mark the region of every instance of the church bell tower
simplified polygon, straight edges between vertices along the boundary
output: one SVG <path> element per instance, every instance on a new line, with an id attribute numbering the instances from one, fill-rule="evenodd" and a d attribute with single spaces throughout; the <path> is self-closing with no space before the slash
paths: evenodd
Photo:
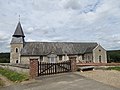
<path id="1" fill-rule="evenodd" d="M 22 48 L 24 47 L 25 41 L 24 39 L 25 37 L 22 27 L 20 21 L 19 21 L 17 25 L 16 29 L 12 37 L 11 43 L 10 44 L 11 48 L 10 55 L 10 63 L 20 63 L 21 62 L 20 59 L 21 53 L 20 53 Z"/>

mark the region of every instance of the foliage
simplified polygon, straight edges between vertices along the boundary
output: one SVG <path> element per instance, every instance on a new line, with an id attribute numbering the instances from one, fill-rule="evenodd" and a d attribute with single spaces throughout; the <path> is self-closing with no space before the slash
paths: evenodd
<path id="1" fill-rule="evenodd" d="M 120 71 L 120 67 L 116 66 L 117 67 L 108 67 L 107 70 L 115 70 Z"/>
<path id="2" fill-rule="evenodd" d="M 108 62 L 119 62 L 120 64 L 120 50 L 113 50 L 111 51 L 107 51 L 107 54 Z"/>
<path id="3" fill-rule="evenodd" d="M 0 63 L 9 63 L 10 61 L 10 53 L 0 53 Z"/>
<path id="4" fill-rule="evenodd" d="M 18 73 L 11 70 L 7 69 L 0 68 L 0 74 L 6 77 L 10 80 L 14 82 L 20 82 L 26 80 L 28 80 L 28 76 L 27 75 Z"/>

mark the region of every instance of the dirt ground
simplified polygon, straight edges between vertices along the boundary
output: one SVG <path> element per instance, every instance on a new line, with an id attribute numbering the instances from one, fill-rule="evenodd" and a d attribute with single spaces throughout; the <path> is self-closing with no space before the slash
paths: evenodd
<path id="1" fill-rule="evenodd" d="M 101 83 L 105 84 L 116 87 L 116 88 L 120 88 L 120 71 L 110 70 L 95 70 L 93 71 L 78 72 L 75 72 L 75 73 L 88 78 L 95 80 L 99 82 L 103 82 Z M 14 83 L 10 81 L 5 77 L 0 75 L 0 78 L 5 82 L 5 86 L 14 85 Z M 21 84 L 23 84 L 23 85 L 27 82 Z M 26 81 L 29 82 L 30 84 L 30 81 Z M 81 82 L 80 80 L 79 84 Z M 87 83 L 89 82 L 87 81 L 86 81 Z"/>
<path id="2" fill-rule="evenodd" d="M 0 74 L 0 78 L 4 83 L 5 85 L 4 86 L 14 85 L 13 84 L 13 82 L 9 80 L 5 77 L 1 75 Z"/>
<path id="3" fill-rule="evenodd" d="M 103 83 L 106 84 L 119 88 L 120 88 L 120 71 L 110 70 L 93 70 L 95 71 L 91 71 L 77 72 L 77 73 L 81 75 L 95 80 Z"/>

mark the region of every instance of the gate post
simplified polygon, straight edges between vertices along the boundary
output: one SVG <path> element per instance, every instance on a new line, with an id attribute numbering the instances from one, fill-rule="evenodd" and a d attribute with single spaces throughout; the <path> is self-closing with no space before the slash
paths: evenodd
<path id="1" fill-rule="evenodd" d="M 34 78 L 39 76 L 39 64 L 38 59 L 30 59 L 30 78 Z"/>
<path id="2" fill-rule="evenodd" d="M 74 72 L 75 72 L 77 68 L 76 65 L 76 60 L 74 59 L 72 59 L 70 60 L 71 64 L 71 71 Z"/>

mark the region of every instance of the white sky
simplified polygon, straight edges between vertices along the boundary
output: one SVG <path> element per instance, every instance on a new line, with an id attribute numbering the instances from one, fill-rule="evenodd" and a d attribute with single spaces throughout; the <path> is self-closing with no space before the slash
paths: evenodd
<path id="1" fill-rule="evenodd" d="M 113 49 L 120 49 L 120 0 L 0 0 L 0 52 L 9 52 L 10 50 L 10 44 L 11 38 L 15 30 L 17 24 L 19 20 L 19 14 L 21 17 L 21 21 L 20 19 L 25 35 L 26 35 L 25 40 L 28 41 L 62 41 L 87 42 L 97 42 L 101 44 L 104 48 L 108 50 Z"/>

